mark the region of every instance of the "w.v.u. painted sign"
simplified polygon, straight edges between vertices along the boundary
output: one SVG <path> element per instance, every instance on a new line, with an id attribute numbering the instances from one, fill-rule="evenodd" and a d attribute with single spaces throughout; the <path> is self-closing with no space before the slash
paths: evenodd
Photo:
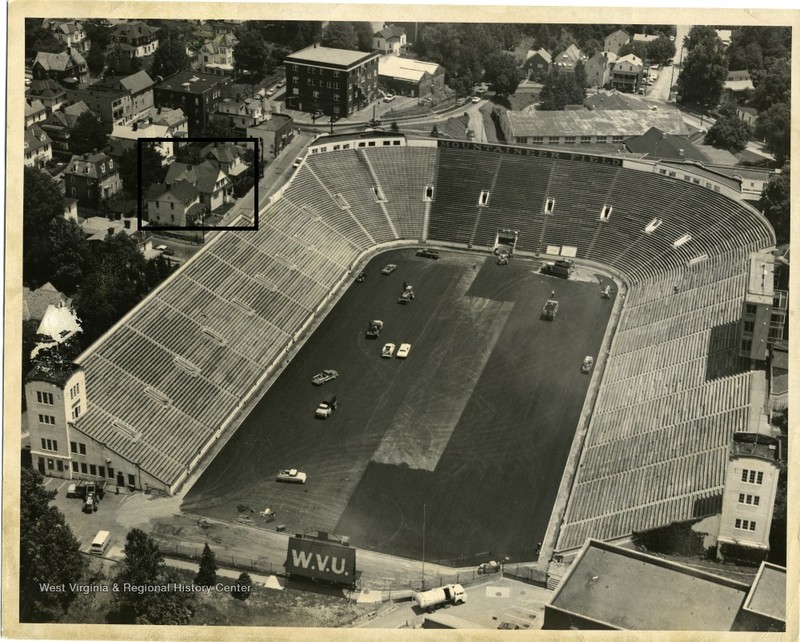
<path id="1" fill-rule="evenodd" d="M 355 582 L 355 566 L 356 550 L 351 547 L 327 540 L 322 540 L 304 537 L 291 537 L 289 541 L 287 554 L 286 569 L 289 574 L 307 577 L 340 583 L 351 584 Z"/>

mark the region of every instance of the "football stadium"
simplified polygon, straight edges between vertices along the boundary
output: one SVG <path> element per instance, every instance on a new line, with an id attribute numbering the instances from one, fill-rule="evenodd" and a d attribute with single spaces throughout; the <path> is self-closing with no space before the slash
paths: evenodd
<path id="1" fill-rule="evenodd" d="M 740 325 L 752 254 L 775 247 L 774 233 L 760 213 L 740 199 L 734 180 L 690 162 L 658 161 L 369 133 L 318 137 L 293 176 L 260 214 L 258 231 L 223 231 L 81 356 L 75 376 L 84 377 L 88 409 L 70 427 L 118 483 L 174 494 L 192 482 L 182 508 L 191 513 L 231 520 L 240 504 L 274 510 L 290 532 L 324 531 L 347 537 L 357 547 L 458 566 L 491 556 L 534 561 L 539 554 L 575 554 L 588 538 L 619 543 L 635 533 L 720 513 L 730 446 L 734 433 L 751 432 L 764 405 L 758 372 L 741 353 Z M 276 484 L 277 471 L 294 468 L 306 474 L 305 484 Z M 411 344 L 406 358 L 381 357 L 386 343 Z M 571 265 L 568 279 L 542 273 L 552 264 Z M 311 377 L 330 369 L 339 375 L 318 387 Z M 326 418 L 315 417 L 316 408 L 326 399 L 335 407 Z M 365 335 L 372 320 L 384 322 L 375 341 Z M 550 299 L 558 302 L 553 318 L 544 319 L 543 307 Z M 416 254 L 420 247 L 436 251 L 438 259 Z M 413 300 L 398 301 L 410 286 Z"/>

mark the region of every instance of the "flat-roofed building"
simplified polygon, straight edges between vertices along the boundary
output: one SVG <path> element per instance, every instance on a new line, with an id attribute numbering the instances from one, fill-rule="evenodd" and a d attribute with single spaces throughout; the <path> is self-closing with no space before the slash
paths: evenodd
<path id="1" fill-rule="evenodd" d="M 347 117 L 369 105 L 377 96 L 379 51 L 370 53 L 325 47 L 315 44 L 287 56 L 284 61 L 286 73 L 286 104 L 288 108 L 311 113 L 318 112 L 329 116 Z"/>
<path id="2" fill-rule="evenodd" d="M 622 143 L 625 139 L 643 134 L 653 126 L 669 134 L 685 136 L 688 132 L 678 110 L 669 108 L 649 111 L 639 110 L 611 110 L 593 111 L 585 110 L 548 112 L 533 110 L 521 112 L 506 111 L 500 116 L 500 124 L 507 141 L 512 144 L 567 144 Z"/>
<path id="3" fill-rule="evenodd" d="M 399 57 L 395 55 L 389 54 L 380 57 L 378 67 L 379 81 L 382 86 L 392 90 L 401 95 L 416 97 L 426 96 L 444 88 L 445 71 L 443 67 L 435 63 Z"/>
<path id="4" fill-rule="evenodd" d="M 783 339 L 788 310 L 788 291 L 776 288 L 775 256 L 770 253 L 752 253 L 750 259 L 746 292 L 742 306 L 742 313 L 740 331 L 740 346 L 739 355 L 761 363 L 766 360 L 768 355 L 768 346 Z"/>
<path id="5" fill-rule="evenodd" d="M 585 543 L 545 607 L 543 630 L 571 629 L 588 630 L 661 630 L 730 631 L 736 629 L 740 610 L 748 594 L 750 585 L 701 571 L 689 566 L 589 538 Z"/>
<path id="6" fill-rule="evenodd" d="M 182 109 L 187 119 L 188 131 L 189 136 L 199 136 L 207 126 L 223 96 L 224 89 L 231 84 L 231 77 L 190 71 L 184 71 L 176 74 L 159 83 L 154 89 L 154 101 L 157 108 L 165 108 Z"/>

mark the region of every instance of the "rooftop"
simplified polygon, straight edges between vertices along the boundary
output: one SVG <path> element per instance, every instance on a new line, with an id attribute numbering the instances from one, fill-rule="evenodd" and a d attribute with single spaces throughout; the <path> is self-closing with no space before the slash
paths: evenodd
<path id="1" fill-rule="evenodd" d="M 526 57 L 527 60 L 538 54 L 541 57 L 549 63 L 552 61 L 552 56 L 545 48 L 540 48 L 536 50 L 528 50 Z"/>
<path id="2" fill-rule="evenodd" d="M 759 252 L 754 252 L 750 257 L 750 262 L 748 274 L 747 297 L 749 302 L 754 296 L 759 297 L 764 297 L 763 303 L 771 305 L 774 292 L 774 278 L 775 260 L 773 255 Z"/>
<path id="3" fill-rule="evenodd" d="M 23 288 L 23 318 L 27 320 L 29 319 L 42 320 L 49 305 L 71 305 L 71 299 L 56 289 L 51 283 L 47 282 L 36 290 L 30 290 L 27 288 Z"/>
<path id="4" fill-rule="evenodd" d="M 742 608 L 777 620 L 786 621 L 786 569 L 763 561 L 745 602 Z"/>
<path id="5" fill-rule="evenodd" d="M 770 462 L 774 462 L 778 459 L 779 453 L 778 447 L 776 439 L 768 435 L 754 432 L 737 432 L 734 433 L 730 451 L 731 457 L 749 457 L 766 460 Z"/>
<path id="6" fill-rule="evenodd" d="M 406 34 L 406 30 L 402 27 L 391 25 L 387 26 L 376 34 L 376 36 L 386 39 L 395 38 L 399 38 Z"/>
<path id="7" fill-rule="evenodd" d="M 284 59 L 289 62 L 293 61 L 320 64 L 324 65 L 326 64 L 343 67 L 351 67 L 372 58 L 376 58 L 380 55 L 376 52 L 369 53 L 365 52 L 326 47 L 315 44 L 291 54 Z"/>
<path id="8" fill-rule="evenodd" d="M 660 109 L 651 111 L 635 110 L 567 111 L 543 111 L 507 112 L 514 136 L 571 136 L 588 135 L 611 136 L 634 136 L 643 134 L 652 127 L 657 127 L 661 130 L 673 135 L 686 135 L 687 129 L 679 111 L 675 109 Z"/>
<path id="9" fill-rule="evenodd" d="M 69 53 L 64 52 L 58 53 L 38 52 L 33 64 L 39 63 L 45 70 L 62 71 L 66 71 L 70 66 L 79 65 L 85 65 L 86 62 L 82 55 L 74 50 Z"/>
<path id="10" fill-rule="evenodd" d="M 687 158 L 705 162 L 705 157 L 685 138 L 674 136 L 661 131 L 657 127 L 652 127 L 642 135 L 626 140 L 625 145 L 632 152 L 641 153 L 654 158 Z"/>
<path id="11" fill-rule="evenodd" d="M 226 84 L 226 78 L 218 75 L 202 73 L 189 70 L 180 72 L 166 79 L 155 86 L 168 90 L 196 94 L 201 94 L 217 84 Z"/>
<path id="12" fill-rule="evenodd" d="M 70 376 L 80 369 L 79 365 L 69 362 L 65 362 L 54 355 L 52 358 L 44 358 L 40 359 L 27 375 L 26 381 L 41 381 L 51 383 L 59 386 L 63 386 Z"/>
<path id="13" fill-rule="evenodd" d="M 439 64 L 404 58 L 392 54 L 381 56 L 379 60 L 379 75 L 417 82 L 427 73 L 433 75 L 440 68 Z"/>
<path id="14" fill-rule="evenodd" d="M 590 539 L 586 543 L 552 597 L 548 607 L 617 629 L 636 630 L 699 630 L 730 631 L 747 593 L 749 586 L 657 557 Z"/>
<path id="15" fill-rule="evenodd" d="M 614 90 L 608 91 L 600 91 L 593 95 L 587 96 L 584 103 L 587 108 L 594 110 L 651 110 L 656 106 L 652 102 L 646 101 L 634 95 Z M 610 58 L 616 59 L 613 53 L 607 52 L 601 52 Z"/>

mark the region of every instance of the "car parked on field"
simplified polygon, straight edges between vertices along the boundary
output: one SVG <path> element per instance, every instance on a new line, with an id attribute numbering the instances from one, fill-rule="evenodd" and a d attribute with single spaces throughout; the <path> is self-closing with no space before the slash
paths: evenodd
<path id="1" fill-rule="evenodd" d="M 372 339 L 376 339 L 379 335 L 382 330 L 384 325 L 383 321 L 379 320 L 374 320 L 369 323 L 368 328 L 366 332 L 366 338 Z"/>
<path id="2" fill-rule="evenodd" d="M 315 412 L 315 417 L 325 419 L 329 417 L 338 407 L 338 400 L 336 396 L 330 396 L 320 403 Z"/>
<path id="3" fill-rule="evenodd" d="M 276 481 L 280 482 L 304 484 L 307 478 L 307 474 L 296 469 L 286 469 L 278 472 L 276 476 Z"/>
<path id="4" fill-rule="evenodd" d="M 411 348 L 411 343 L 402 343 L 397 351 L 397 358 L 407 358 Z"/>
<path id="5" fill-rule="evenodd" d="M 390 274 L 396 270 L 397 266 L 394 264 L 387 264 L 381 271 L 382 274 L 386 275 Z"/>
<path id="6" fill-rule="evenodd" d="M 439 260 L 439 252 L 434 250 L 426 249 L 420 249 L 416 251 L 416 256 L 425 258 L 429 258 L 435 260 Z"/>
<path id="7" fill-rule="evenodd" d="M 312 383 L 315 385 L 322 385 L 330 381 L 335 379 L 339 376 L 337 371 L 331 369 L 327 369 L 315 375 L 312 379 Z"/>
<path id="8" fill-rule="evenodd" d="M 389 358 L 393 357 L 396 347 L 395 343 L 387 343 L 382 347 L 381 358 Z"/>
<path id="9" fill-rule="evenodd" d="M 581 373 L 589 373 L 592 369 L 594 361 L 592 356 L 586 356 L 583 361 L 581 367 Z"/>

